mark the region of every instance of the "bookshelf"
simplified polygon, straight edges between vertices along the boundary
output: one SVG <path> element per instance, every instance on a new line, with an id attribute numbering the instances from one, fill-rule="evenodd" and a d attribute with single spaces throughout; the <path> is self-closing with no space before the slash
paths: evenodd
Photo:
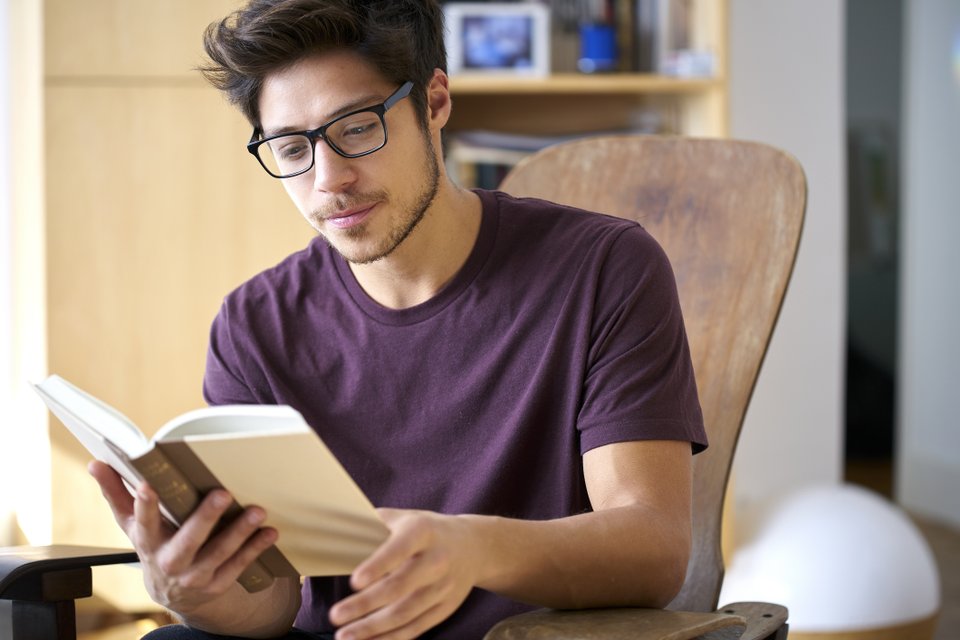
<path id="1" fill-rule="evenodd" d="M 485 76 L 453 75 L 450 84 L 455 107 L 446 130 L 448 169 L 453 177 L 466 186 L 476 186 L 478 158 L 496 157 L 495 151 L 503 151 L 501 170 L 490 175 L 498 175 L 524 155 L 524 150 L 510 148 L 481 150 L 458 141 L 461 134 L 478 130 L 529 136 L 543 136 L 549 143 L 561 137 L 616 132 L 634 131 L 707 137 L 727 136 L 728 102 L 726 74 L 727 0 L 683 0 L 689 13 L 689 41 L 692 48 L 711 52 L 714 60 L 714 73 L 708 77 L 690 77 L 652 73 L 616 72 L 589 74 L 559 70 L 546 77 L 536 78 L 507 75 Z"/>

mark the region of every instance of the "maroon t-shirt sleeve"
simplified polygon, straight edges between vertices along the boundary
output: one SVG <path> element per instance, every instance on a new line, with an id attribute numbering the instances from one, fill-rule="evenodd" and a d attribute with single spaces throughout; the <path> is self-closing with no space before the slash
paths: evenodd
<path id="1" fill-rule="evenodd" d="M 613 442 L 641 439 L 685 439 L 693 442 L 695 452 L 705 447 L 701 413 L 674 276 L 666 255 L 654 239 L 638 226 L 623 231 L 611 245 L 600 270 L 581 409 L 578 419 L 582 452 Z"/>

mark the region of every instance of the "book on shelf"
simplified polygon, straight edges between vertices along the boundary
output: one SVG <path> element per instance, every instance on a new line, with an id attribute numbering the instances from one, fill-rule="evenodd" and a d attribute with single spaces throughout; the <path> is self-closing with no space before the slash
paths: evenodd
<path id="1" fill-rule="evenodd" d="M 484 130 L 465 130 L 452 133 L 445 138 L 445 155 L 448 174 L 461 186 L 469 188 L 496 189 L 511 169 L 528 156 L 556 144 L 588 137 L 621 135 L 633 133 L 662 133 L 666 131 L 658 112 L 645 110 L 636 114 L 635 126 L 628 128 L 549 135 L 534 135 Z"/>
<path id="2" fill-rule="evenodd" d="M 683 77 L 708 77 L 716 74 L 716 60 L 710 44 L 696 41 L 694 24 L 698 19 L 698 11 L 703 11 L 710 0 L 615 0 L 618 42 L 621 55 L 620 70 Z"/>
<path id="3" fill-rule="evenodd" d="M 246 507 L 256 504 L 267 512 L 266 526 L 275 528 L 279 534 L 277 542 L 260 556 L 237 581 L 251 593 L 269 586 L 274 578 L 348 574 L 387 538 L 388 531 L 371 503 L 300 413 L 288 406 L 254 405 L 226 405 L 197 409 L 171 419 L 149 439 L 136 425 L 117 410 L 54 374 L 34 387 L 49 408 L 90 453 L 116 470 L 131 489 L 145 480 L 157 494 L 165 516 L 175 525 L 181 525 L 208 492 L 219 487 L 227 490 L 235 500 L 223 518 L 222 527 Z"/>
<path id="4" fill-rule="evenodd" d="M 447 140 L 446 156 L 449 174 L 462 186 L 489 189 L 495 189 L 513 166 L 535 152 L 554 144 L 579 137 L 584 134 L 551 136 L 547 135 L 527 135 L 484 130 L 465 130 L 450 135 Z"/>

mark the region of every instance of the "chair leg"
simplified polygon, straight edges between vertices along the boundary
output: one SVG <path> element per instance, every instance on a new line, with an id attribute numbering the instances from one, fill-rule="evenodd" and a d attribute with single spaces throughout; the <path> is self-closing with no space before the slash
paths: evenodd
<path id="1" fill-rule="evenodd" d="M 40 602 L 14 600 L 11 604 L 12 634 L 11 640 L 76 640 L 76 614 L 74 601 Z"/>

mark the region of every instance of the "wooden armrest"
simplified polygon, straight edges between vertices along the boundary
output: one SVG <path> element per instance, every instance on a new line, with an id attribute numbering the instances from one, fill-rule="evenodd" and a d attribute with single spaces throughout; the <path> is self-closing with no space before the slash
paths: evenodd
<path id="1" fill-rule="evenodd" d="M 734 603 L 715 612 L 706 613 L 633 608 L 581 610 L 577 611 L 540 610 L 514 616 L 500 622 L 487 633 L 483 640 L 692 640 L 698 638 L 717 640 L 725 639 L 758 640 L 777 637 L 779 631 L 785 639 L 787 609 L 781 606 L 762 603 Z"/>
<path id="2" fill-rule="evenodd" d="M 125 549 L 62 545 L 33 547 L 25 546 L 0 548 L 0 599 L 45 602 L 71 600 L 90 596 L 92 592 L 91 566 L 138 562 L 138 558 L 135 552 Z"/>
<path id="3" fill-rule="evenodd" d="M 734 614 L 684 612 L 652 609 L 623 608 L 569 611 L 539 610 L 510 617 L 494 626 L 486 635 L 484 640 L 605 640 L 689 640 L 716 630 L 733 627 L 741 630 L 746 627 L 746 620 Z"/>
<path id="4" fill-rule="evenodd" d="M 747 625 L 739 640 L 765 640 L 769 638 L 777 640 L 785 640 L 787 636 L 788 609 L 782 605 L 760 602 L 736 602 L 717 609 L 718 613 L 738 615 L 746 621 Z"/>

